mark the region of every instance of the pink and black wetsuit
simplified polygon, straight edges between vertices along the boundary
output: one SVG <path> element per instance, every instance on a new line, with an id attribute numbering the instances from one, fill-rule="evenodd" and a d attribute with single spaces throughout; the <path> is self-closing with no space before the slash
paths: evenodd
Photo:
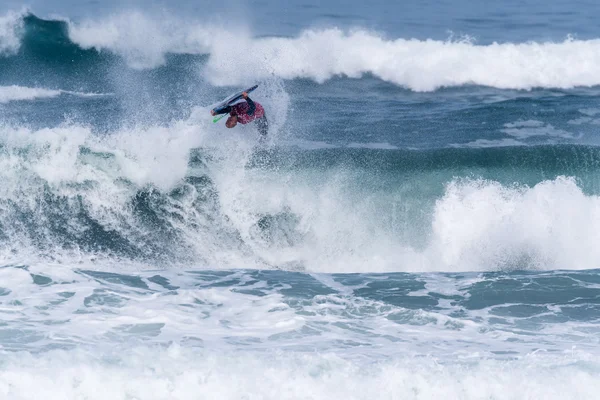
<path id="1" fill-rule="evenodd" d="M 223 114 L 228 113 L 232 116 L 237 116 L 237 122 L 243 124 L 247 124 L 253 121 L 255 121 L 260 134 L 264 136 L 267 135 L 268 129 L 268 123 L 263 106 L 259 103 L 254 101 L 247 97 L 245 102 L 239 103 L 228 107 L 222 110 L 219 114 Z"/>

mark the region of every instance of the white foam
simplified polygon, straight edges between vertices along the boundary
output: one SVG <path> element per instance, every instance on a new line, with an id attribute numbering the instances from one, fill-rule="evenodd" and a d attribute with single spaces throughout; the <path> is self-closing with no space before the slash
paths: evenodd
<path id="1" fill-rule="evenodd" d="M 595 67 L 600 63 L 600 39 L 588 40 L 575 40 L 571 38 L 558 42 L 496 43 L 480 46 L 471 40 L 449 41 L 389 38 L 367 30 L 309 29 L 292 38 L 254 38 L 246 28 L 231 27 L 178 18 L 168 15 L 156 16 L 133 10 L 96 20 L 90 19 L 78 22 L 68 21 L 70 39 L 84 48 L 94 48 L 100 51 L 107 50 L 123 56 L 130 66 L 137 68 L 152 68 L 165 64 L 167 53 L 206 54 L 210 56 L 204 72 L 212 83 L 220 85 L 238 85 L 275 76 L 284 79 L 306 78 L 321 82 L 337 76 L 359 78 L 366 74 L 371 74 L 383 80 L 417 91 L 431 91 L 441 87 L 468 85 L 480 85 L 506 89 L 565 88 L 600 85 L 600 75 Z"/>
<path id="2" fill-rule="evenodd" d="M 527 144 L 511 138 L 505 138 L 503 139 L 497 139 L 493 140 L 485 139 L 478 139 L 474 141 L 463 144 L 453 144 L 450 146 L 458 148 L 464 147 L 475 148 L 503 147 L 524 146 Z"/>
<path id="3" fill-rule="evenodd" d="M 198 146 L 204 136 L 200 127 L 180 122 L 168 127 L 130 129 L 105 137 L 95 136 L 88 127 L 66 126 L 35 131 L 25 128 L 2 127 L 2 138 L 3 154 L 0 158 L 0 175 L 4 183 L 0 189 L 0 201 L 4 211 L 2 218 L 8 225 L 4 232 L 10 238 L 10 246 L 2 256 L 3 262 L 8 263 L 17 260 L 28 254 L 33 257 L 47 252 L 31 242 L 18 223 L 13 222 L 19 218 L 12 213 L 18 209 L 26 211 L 38 223 L 44 225 L 47 217 L 40 205 L 47 190 L 54 195 L 75 201 L 80 197 L 89 214 L 106 228 L 119 230 L 135 224 L 135 216 L 128 211 L 131 199 L 135 192 L 148 185 L 167 192 L 186 176 L 190 149 Z M 52 234 L 48 233 L 45 238 L 51 257 L 58 259 L 88 258 L 93 255 L 80 254 L 75 247 L 71 255 L 65 257 L 60 247 L 52 248 Z M 72 225 L 67 228 L 77 235 L 77 220 L 65 215 Z M 81 153 L 81 148 L 87 148 L 92 152 L 86 155 Z M 120 179 L 131 182 L 131 186 L 126 184 Z M 93 184 L 86 189 L 81 189 L 89 183 Z M 110 155 L 107 159 L 104 154 Z"/>
<path id="4" fill-rule="evenodd" d="M 504 125 L 505 129 L 501 130 L 506 134 L 520 139 L 525 139 L 536 136 L 543 136 L 556 137 L 570 139 L 575 138 L 572 133 L 556 128 L 550 124 L 546 124 L 541 121 L 533 120 L 528 120 L 526 121 L 519 121 L 512 123 L 508 123 Z"/>
<path id="5" fill-rule="evenodd" d="M 417 91 L 431 91 L 438 88 L 465 85 L 480 85 L 506 89 L 529 89 L 537 87 L 568 88 L 579 86 L 592 86 L 600 84 L 600 75 L 595 67 L 600 61 L 600 40 L 578 40 L 568 39 L 562 42 L 495 43 L 488 45 L 478 45 L 468 41 L 457 42 L 449 41 L 405 39 L 389 39 L 365 30 L 345 31 L 339 29 L 305 30 L 297 38 L 270 38 L 254 39 L 242 37 L 226 46 L 212 48 L 206 75 L 216 83 L 229 84 L 254 78 L 273 75 L 287 79 L 306 78 L 321 82 L 336 76 L 359 78 L 368 73 L 386 81 Z M 247 55 L 241 59 L 237 56 L 241 53 Z"/>
<path id="6" fill-rule="evenodd" d="M 181 235 L 181 244 L 200 267 L 204 261 L 218 267 L 255 267 L 265 265 L 250 254 L 227 250 L 241 246 L 235 234 L 219 232 L 227 222 L 217 223 L 220 216 L 218 208 L 213 210 L 210 201 L 201 201 L 198 206 L 196 197 L 205 196 L 190 185 L 184 185 L 184 179 L 189 172 L 190 150 L 200 147 L 204 144 L 212 147 L 210 157 L 216 161 L 205 167 L 215 169 L 213 173 L 243 177 L 245 164 L 257 139 L 254 127 L 241 127 L 235 130 L 228 130 L 221 124 L 211 124 L 209 110 L 196 107 L 188 120 L 176 121 L 163 126 L 127 127 L 108 134 L 95 135 L 90 127 L 71 124 L 37 130 L 24 127 L 0 126 L 2 153 L 0 157 L 0 176 L 4 183 L 0 188 L 0 207 L 3 211 L 0 217 L 9 227 L 3 232 L 10 238 L 11 248 L 5 248 L 0 257 L 4 263 L 21 262 L 25 256 L 48 255 L 57 260 L 88 260 L 98 255 L 79 252 L 76 246 L 71 246 L 72 252 L 62 250 L 60 238 L 52 238 L 52 229 L 47 226 L 44 195 L 51 194 L 70 204 L 81 202 L 87 213 L 105 228 L 143 245 L 152 228 L 143 224 L 132 212 L 131 205 L 138 191 L 153 190 L 166 198 L 172 189 L 183 185 L 187 195 L 165 206 L 172 207 L 172 228 Z M 264 89 L 260 99 L 263 104 L 278 111 L 270 118 L 270 139 L 275 140 L 279 129 L 285 121 L 289 99 L 280 82 L 261 82 Z M 10 87 L 4 99 L 31 98 L 38 96 L 77 95 L 97 95 L 72 92 Z M 36 236 L 20 223 L 18 212 L 25 212 L 43 228 L 50 230 L 43 237 L 46 242 L 41 246 L 28 236 Z M 69 231 L 77 237 L 87 228 L 78 226 L 77 217 L 65 211 Z M 212 172 L 201 169 L 195 173 L 212 177 Z M 207 217 L 216 217 L 217 221 L 206 221 Z M 208 182 L 206 191 L 212 190 Z"/>
<path id="7" fill-rule="evenodd" d="M 574 125 L 582 125 L 586 124 L 593 125 L 600 125 L 600 118 L 594 118 L 599 112 L 600 114 L 600 109 L 593 108 L 583 109 L 577 110 L 586 116 L 574 119 L 568 121 L 569 124 Z"/>
<path id="8" fill-rule="evenodd" d="M 73 270 L 72 266 L 40 264 L 24 268 L 1 268 L 0 277 L 11 293 L 3 293 L 0 309 L 4 323 L 1 332 L 0 397 L 22 399 L 45 397 L 50 399 L 107 398 L 181 399 L 216 396 L 220 399 L 258 398 L 367 399 L 377 392 L 378 398 L 452 399 L 507 398 L 595 398 L 599 383 L 598 347 L 595 332 L 580 330 L 582 323 L 550 323 L 554 331 L 551 337 L 546 330 L 538 335 L 516 333 L 506 326 L 491 330 L 475 311 L 458 320 L 435 311 L 405 309 L 386 300 L 379 301 L 346 293 L 299 297 L 287 284 L 294 284 L 295 274 L 264 276 L 239 271 L 222 274 L 170 270 L 137 273 L 132 276 Z M 464 295 L 464 288 L 482 279 L 474 273 L 469 279 L 427 275 L 426 292 L 444 293 L 449 296 Z M 30 271 L 52 280 L 53 284 L 34 284 Z M 178 289 L 160 286 L 156 274 Z M 369 276 L 362 281 L 371 283 L 388 278 Z M 496 356 L 492 352 L 507 352 L 508 356 Z M 390 296 L 396 289 L 382 289 Z M 566 384 L 576 378 L 578 385 Z M 455 304 L 447 312 L 456 311 Z"/>
<path id="9" fill-rule="evenodd" d="M 11 86 L 0 86 L 0 103 L 7 103 L 11 101 L 27 100 L 31 100 L 41 98 L 50 98 L 59 96 L 62 92 L 59 90 L 54 90 L 39 88 L 30 88 L 13 85 Z"/>
<path id="10" fill-rule="evenodd" d="M 572 125 L 576 125 L 591 124 L 595 122 L 593 121 L 599 121 L 598 119 L 594 119 L 590 117 L 582 117 L 571 120 L 570 119 L 567 123 Z"/>
<path id="11" fill-rule="evenodd" d="M 20 36 L 23 25 L 23 16 L 25 15 L 25 11 L 19 12 L 9 12 L 4 15 L 0 16 L 0 55 L 13 54 L 20 48 L 21 40 Z"/>
<path id="12" fill-rule="evenodd" d="M 581 113 L 587 116 L 589 116 L 591 117 L 596 115 L 600 113 L 600 109 L 598 108 L 585 108 L 587 109 L 583 109 L 577 110 Z"/>
<path id="13" fill-rule="evenodd" d="M 236 40 L 236 32 L 230 31 L 207 24 L 200 24 L 166 15 L 153 16 L 137 11 L 133 11 L 112 15 L 102 19 L 95 20 L 89 19 L 78 22 L 68 22 L 70 39 L 85 49 L 94 48 L 100 51 L 109 50 L 124 57 L 130 66 L 137 69 L 152 68 L 163 65 L 166 61 L 165 57 L 167 53 L 205 54 L 210 52 L 213 46 L 221 46 L 225 47 Z M 243 37 L 248 33 L 241 33 Z"/>
<path id="14" fill-rule="evenodd" d="M 550 269 L 588 269 L 597 268 L 600 262 L 600 251 L 596 245 L 600 238 L 595 227 L 600 221 L 600 197 L 585 195 L 574 179 L 561 177 L 551 181 L 545 181 L 531 188 L 523 187 L 506 187 L 496 182 L 475 180 L 455 181 L 449 185 L 443 198 L 438 201 L 435 207 L 432 228 L 433 237 L 427 253 L 436 270 L 478 270 L 508 267 Z"/>
<path id="15" fill-rule="evenodd" d="M 44 98 L 53 98 L 63 94 L 67 94 L 75 96 L 86 97 L 106 96 L 110 94 L 96 93 L 86 93 L 62 90 L 58 90 L 41 88 L 33 88 L 14 85 L 9 86 L 0 86 L 0 104 L 5 104 L 12 101 L 34 100 Z"/>
<path id="16" fill-rule="evenodd" d="M 348 143 L 347 147 L 352 148 L 363 148 L 370 149 L 391 150 L 396 150 L 399 148 L 386 142 L 368 143 L 361 143 L 353 142 L 349 144 Z"/>
<path id="17" fill-rule="evenodd" d="M 336 171 L 327 174 L 289 178 L 285 176 L 244 174 L 244 179 L 230 177 L 220 184 L 223 210 L 255 253 L 273 265 L 302 265 L 315 272 L 434 271 L 478 271 L 508 268 L 565 269 L 596 269 L 600 262 L 600 251 L 596 245 L 600 238 L 594 227 L 600 223 L 600 197 L 585 194 L 573 178 L 560 177 L 555 180 L 541 182 L 533 187 L 519 186 L 505 186 L 495 181 L 455 180 L 448 184 L 444 194 L 430 210 L 424 203 L 419 212 L 431 215 L 431 219 L 402 214 L 403 202 L 411 202 L 410 198 L 398 200 L 405 189 L 390 193 L 357 191 L 355 181 L 363 179 L 346 172 Z M 280 243 L 264 243 L 252 234 L 258 215 L 276 215 L 282 212 L 291 213 L 299 219 L 294 230 L 299 238 L 291 246 L 284 240 Z M 426 235 L 420 239 L 415 234 Z"/>
<path id="18" fill-rule="evenodd" d="M 247 399 L 282 400 L 303 398 L 318 400 L 343 399 L 354 400 L 375 398 L 382 399 L 475 399 L 488 398 L 507 400 L 526 398 L 545 399 L 596 399 L 600 385 L 596 362 L 592 362 L 589 368 L 568 356 L 556 357 L 532 356 L 520 361 L 506 362 L 487 361 L 458 364 L 443 364 L 434 359 L 402 359 L 372 363 L 356 360 L 348 360 L 328 354 L 269 353 L 265 354 L 191 351 L 174 345 L 166 349 L 156 348 L 133 348 L 118 353 L 106 351 L 106 359 L 101 352 L 69 351 L 58 351 L 42 354 L 4 354 L 0 375 L 0 395 L 13 399 L 114 399 L 171 399 L 178 400 L 203 398 L 228 400 Z"/>

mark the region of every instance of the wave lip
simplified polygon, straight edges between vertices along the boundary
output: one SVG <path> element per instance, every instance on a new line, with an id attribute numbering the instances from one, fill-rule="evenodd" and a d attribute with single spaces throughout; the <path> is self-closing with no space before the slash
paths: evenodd
<path id="1" fill-rule="evenodd" d="M 10 55 L 15 53 L 19 50 L 21 43 L 21 38 L 20 33 L 24 24 L 24 19 L 25 12 L 8 12 L 8 13 L 0 17 L 0 55 Z"/>
<path id="2" fill-rule="evenodd" d="M 340 29 L 306 30 L 295 38 L 271 38 L 239 41 L 229 46 L 216 48 L 209 59 L 208 69 L 216 81 L 221 82 L 233 78 L 242 81 L 258 73 L 263 77 L 271 74 L 287 79 L 301 78 L 314 80 L 321 83 L 336 76 L 359 78 L 366 74 L 370 74 L 383 80 L 420 92 L 432 91 L 442 87 L 477 85 L 506 89 L 559 88 L 565 89 L 580 86 L 592 86 L 600 84 L 600 73 L 596 67 L 600 61 L 600 40 L 574 40 L 569 38 L 562 42 L 495 43 L 488 45 L 478 45 L 469 41 L 448 41 L 405 39 L 400 38 L 391 40 L 365 30 L 346 32 Z M 233 57 L 243 50 L 246 56 L 234 64 Z"/>
<path id="3" fill-rule="evenodd" d="M 71 41 L 84 49 L 94 49 L 98 51 L 108 50 L 121 56 L 126 60 L 129 66 L 135 69 L 145 69 L 158 67 L 166 64 L 166 54 L 203 54 L 210 53 L 213 47 L 223 43 L 231 43 L 236 37 L 224 29 L 208 25 L 181 21 L 173 17 L 158 18 L 149 16 L 140 12 L 134 11 L 111 16 L 101 20 L 86 20 L 78 23 L 68 22 L 68 36 Z"/>
<path id="4" fill-rule="evenodd" d="M 123 128 L 107 136 L 96 136 L 89 128 L 75 125 L 37 130 L 3 127 L 0 143 L 0 205 L 1 259 L 7 265 L 22 257 L 59 259 L 68 263 L 78 257 L 138 262 L 153 266 L 176 265 L 218 268 L 275 268 L 321 272 L 374 272 L 481 271 L 503 269 L 598 269 L 600 254 L 596 245 L 599 238 L 593 224 L 600 219 L 600 196 L 589 193 L 575 178 L 562 177 L 559 172 L 589 180 L 597 177 L 597 148 L 563 147 L 492 149 L 450 149 L 429 153 L 380 149 L 322 149 L 302 152 L 295 158 L 254 154 L 242 143 L 220 142 L 210 135 L 207 126 L 181 120 L 167 127 Z M 502 178 L 508 166 L 524 172 L 541 169 L 545 172 L 529 184 L 513 185 L 510 176 Z M 482 169 L 504 171 L 496 179 L 455 178 Z M 565 169 L 565 162 L 572 164 L 570 172 Z"/>

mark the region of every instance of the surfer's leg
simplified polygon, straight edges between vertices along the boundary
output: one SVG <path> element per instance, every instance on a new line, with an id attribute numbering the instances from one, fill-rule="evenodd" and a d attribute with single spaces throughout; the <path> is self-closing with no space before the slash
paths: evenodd
<path id="1" fill-rule="evenodd" d="M 259 132 L 261 136 L 266 137 L 268 133 L 268 123 L 266 115 L 262 115 L 264 116 L 256 120 L 256 125 Z"/>

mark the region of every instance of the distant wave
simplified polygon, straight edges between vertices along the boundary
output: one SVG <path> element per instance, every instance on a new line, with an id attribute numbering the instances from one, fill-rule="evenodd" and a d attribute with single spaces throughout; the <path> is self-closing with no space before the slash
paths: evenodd
<path id="1" fill-rule="evenodd" d="M 571 88 L 579 86 L 594 86 L 600 84 L 600 39 L 584 41 L 568 39 L 559 43 L 512 43 L 481 45 L 468 42 L 404 39 L 389 40 L 371 32 L 361 30 L 348 32 L 337 29 L 303 31 L 297 38 L 272 38 L 241 41 L 213 49 L 207 67 L 208 75 L 218 82 L 246 81 L 256 76 L 264 77 L 272 75 L 287 79 L 304 78 L 322 82 L 336 76 L 359 78 L 368 73 L 383 80 L 417 91 L 432 91 L 442 87 L 451 87 L 465 85 L 478 85 L 506 89 L 559 88 Z M 244 57 L 237 59 L 239 52 L 245 53 Z"/>
<path id="2" fill-rule="evenodd" d="M 149 69 L 165 65 L 167 54 L 209 54 L 213 48 L 233 41 L 238 35 L 219 27 L 185 23 L 183 21 L 153 18 L 140 12 L 123 13 L 103 20 L 85 20 L 77 23 L 69 20 L 45 20 L 26 12 L 10 13 L 0 18 L 0 55 L 8 56 L 21 55 L 29 55 L 61 58 L 65 61 L 72 62 L 87 56 L 91 50 L 95 57 L 112 54 L 122 57 L 130 67 L 137 69 Z M 243 37 L 249 37 L 249 33 L 243 33 Z"/>
<path id="3" fill-rule="evenodd" d="M 164 65 L 166 61 L 165 56 L 170 53 L 183 54 L 207 54 L 212 52 L 215 47 L 227 46 L 235 40 L 235 35 L 221 28 L 208 25 L 192 24 L 171 19 L 160 19 L 151 17 L 139 12 L 122 13 L 100 21 L 88 20 L 78 23 L 68 22 L 68 33 L 69 39 L 84 49 L 108 50 L 123 57 L 132 68 L 140 69 L 151 68 Z"/>
<path id="4" fill-rule="evenodd" d="M 309 79 L 322 83 L 334 77 L 360 78 L 367 74 L 415 91 L 432 91 L 442 87 L 477 85 L 508 89 L 591 87 L 600 84 L 600 39 L 578 40 L 568 38 L 561 42 L 498 43 L 479 45 L 469 40 L 449 41 L 390 38 L 365 30 L 345 31 L 337 28 L 317 30 L 309 29 L 292 38 L 256 38 L 243 28 L 232 30 L 223 26 L 179 20 L 173 17 L 154 17 L 138 11 L 123 13 L 100 19 L 79 21 L 57 20 L 46 21 L 29 14 L 10 13 L 0 18 L 0 54 L 13 55 L 17 52 L 30 54 L 42 51 L 70 62 L 91 52 L 97 57 L 120 56 L 131 68 L 142 69 L 154 68 L 167 64 L 167 54 L 209 55 L 203 67 L 206 78 L 216 85 L 236 85 L 274 76 L 284 79 Z"/>

